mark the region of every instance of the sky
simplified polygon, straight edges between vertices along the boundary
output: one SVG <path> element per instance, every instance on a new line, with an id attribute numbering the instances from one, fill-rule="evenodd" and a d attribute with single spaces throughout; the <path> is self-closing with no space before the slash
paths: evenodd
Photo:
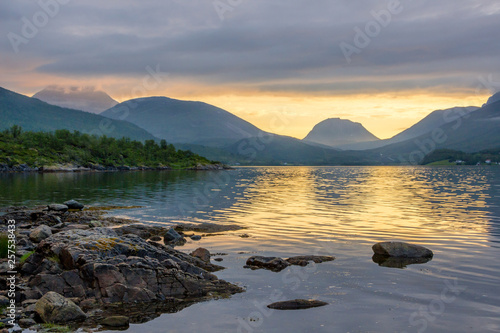
<path id="1" fill-rule="evenodd" d="M 489 96 L 500 89 L 500 59 L 499 55 L 500 7 L 498 0 L 358 0 L 354 1 L 320 0 L 136 0 L 0 0 L 0 86 L 30 96 L 49 85 L 84 86 L 104 90 L 119 102 L 138 97 L 157 96 L 203 101 L 223 108 L 267 131 L 303 139 L 315 124 L 325 119 L 338 117 L 359 122 L 380 138 L 388 138 L 407 128 L 434 110 L 460 106 L 483 105 Z"/>

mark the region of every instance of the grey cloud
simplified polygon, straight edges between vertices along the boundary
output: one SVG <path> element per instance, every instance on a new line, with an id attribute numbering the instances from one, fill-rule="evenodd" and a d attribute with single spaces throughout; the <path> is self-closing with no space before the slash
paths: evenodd
<path id="1" fill-rule="evenodd" d="M 358 89 L 385 90 L 398 90 L 404 88 L 462 88 L 479 75 L 489 73 L 500 67 L 500 45 L 496 39 L 496 32 L 500 30 L 500 8 L 496 1 L 443 0 L 438 2 L 429 0 L 414 1 L 401 0 L 404 11 L 393 18 L 392 22 L 358 54 L 353 55 L 351 64 L 347 64 L 338 44 L 342 42 L 353 43 L 354 27 L 362 28 L 372 19 L 371 10 L 382 11 L 390 1 L 374 1 L 290 0 L 284 1 L 246 0 L 225 15 L 225 21 L 220 21 L 211 1 L 194 0 L 189 2 L 178 0 L 117 1 L 74 0 L 61 8 L 60 12 L 28 45 L 21 45 L 21 53 L 14 55 L 6 37 L 0 41 L 0 57 L 19 57 L 27 62 L 40 64 L 35 71 L 73 77 L 89 75 L 130 75 L 143 74 L 146 66 L 160 65 L 162 69 L 175 77 L 181 77 L 211 84 L 237 84 L 254 86 L 264 91 L 354 92 Z M 21 0 L 13 2 L 0 2 L 1 31 L 20 31 L 20 17 L 28 17 L 41 8 L 31 1 Z"/>

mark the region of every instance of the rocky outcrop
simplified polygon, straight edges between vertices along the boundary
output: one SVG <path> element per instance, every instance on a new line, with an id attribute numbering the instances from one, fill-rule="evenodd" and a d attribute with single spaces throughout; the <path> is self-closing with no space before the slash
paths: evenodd
<path id="1" fill-rule="evenodd" d="M 372 248 L 374 253 L 377 255 L 389 257 L 410 258 L 432 258 L 434 253 L 430 250 L 422 246 L 407 243 L 399 242 L 381 242 L 376 244 Z"/>
<path id="2" fill-rule="evenodd" d="M 55 292 L 47 292 L 44 296 L 37 301 L 35 305 L 35 311 L 44 323 L 56 323 L 61 324 L 72 322 L 84 321 L 87 317 L 85 313 L 72 301 Z"/>
<path id="3" fill-rule="evenodd" d="M 120 236 L 111 228 L 95 228 L 88 230 L 77 230 L 63 231 L 51 236 L 40 243 L 35 252 L 25 263 L 22 268 L 23 273 L 31 276 L 28 282 L 34 293 L 44 294 L 50 291 L 54 291 L 68 298 L 94 299 L 99 303 L 129 303 L 161 301 L 171 297 L 181 298 L 190 297 L 204 297 L 210 293 L 227 294 L 242 292 L 241 288 L 221 280 L 209 273 L 222 268 L 154 242 L 149 243 L 137 235 L 131 234 Z"/>
<path id="4" fill-rule="evenodd" d="M 296 299 L 294 300 L 284 301 L 273 303 L 267 306 L 268 308 L 280 310 L 294 310 L 305 309 L 324 306 L 329 304 L 327 303 L 322 301 L 316 300 L 312 300 Z"/>

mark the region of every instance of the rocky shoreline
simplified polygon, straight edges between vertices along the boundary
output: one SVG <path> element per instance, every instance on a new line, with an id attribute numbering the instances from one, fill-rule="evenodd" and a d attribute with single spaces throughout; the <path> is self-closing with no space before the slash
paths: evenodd
<path id="1" fill-rule="evenodd" d="M 10 167 L 6 164 L 0 164 L 0 173 L 65 173 L 88 172 L 108 172 L 131 171 L 156 171 L 173 170 L 170 166 L 152 167 L 145 166 L 133 167 L 124 165 L 122 166 L 112 166 L 92 165 L 85 167 L 80 165 L 66 164 L 62 164 L 40 167 L 31 167 L 26 164 L 17 165 Z M 184 169 L 187 170 L 206 171 L 217 170 L 225 170 L 232 169 L 232 167 L 218 163 L 216 164 L 199 164 L 195 166 Z"/>
<path id="2" fill-rule="evenodd" d="M 6 234 L 8 221 L 15 221 L 17 240 L 15 268 L 9 267 L 7 259 L 0 259 L 0 306 L 8 304 L 9 271 L 16 271 L 15 298 L 17 309 L 15 322 L 23 328 L 42 331 L 45 324 L 67 325 L 72 328 L 82 327 L 94 330 L 107 327 L 125 327 L 131 322 L 143 322 L 167 312 L 175 312 L 196 302 L 227 296 L 245 291 L 241 287 L 217 278 L 213 273 L 224 268 L 211 263 L 209 253 L 208 260 L 175 250 L 173 246 L 185 240 L 180 229 L 142 225 L 133 221 L 102 216 L 106 210 L 95 208 L 81 211 L 78 202 L 70 201 L 63 205 L 53 205 L 32 208 L 14 207 L 4 209 L 0 231 Z M 8 317 L 1 322 L 8 324 Z"/>

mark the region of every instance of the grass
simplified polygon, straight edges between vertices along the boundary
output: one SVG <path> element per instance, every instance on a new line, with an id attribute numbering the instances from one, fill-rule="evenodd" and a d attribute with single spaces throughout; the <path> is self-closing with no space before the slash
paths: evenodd
<path id="1" fill-rule="evenodd" d="M 46 258 L 51 261 L 59 264 L 60 262 L 60 260 L 58 256 L 54 254 L 55 255 L 53 255 L 49 257 Z"/>
<path id="2" fill-rule="evenodd" d="M 20 263 L 22 264 L 36 251 L 31 251 L 23 255 L 20 259 Z"/>
<path id="3" fill-rule="evenodd" d="M 4 233 L 3 233 L 1 234 L 0 235 L 0 258 L 7 258 L 8 250 L 8 235 Z"/>
<path id="4" fill-rule="evenodd" d="M 448 160 L 443 160 L 439 161 L 433 162 L 429 164 L 426 165 L 433 166 L 453 166 L 457 164 L 455 162 L 451 162 Z"/>

